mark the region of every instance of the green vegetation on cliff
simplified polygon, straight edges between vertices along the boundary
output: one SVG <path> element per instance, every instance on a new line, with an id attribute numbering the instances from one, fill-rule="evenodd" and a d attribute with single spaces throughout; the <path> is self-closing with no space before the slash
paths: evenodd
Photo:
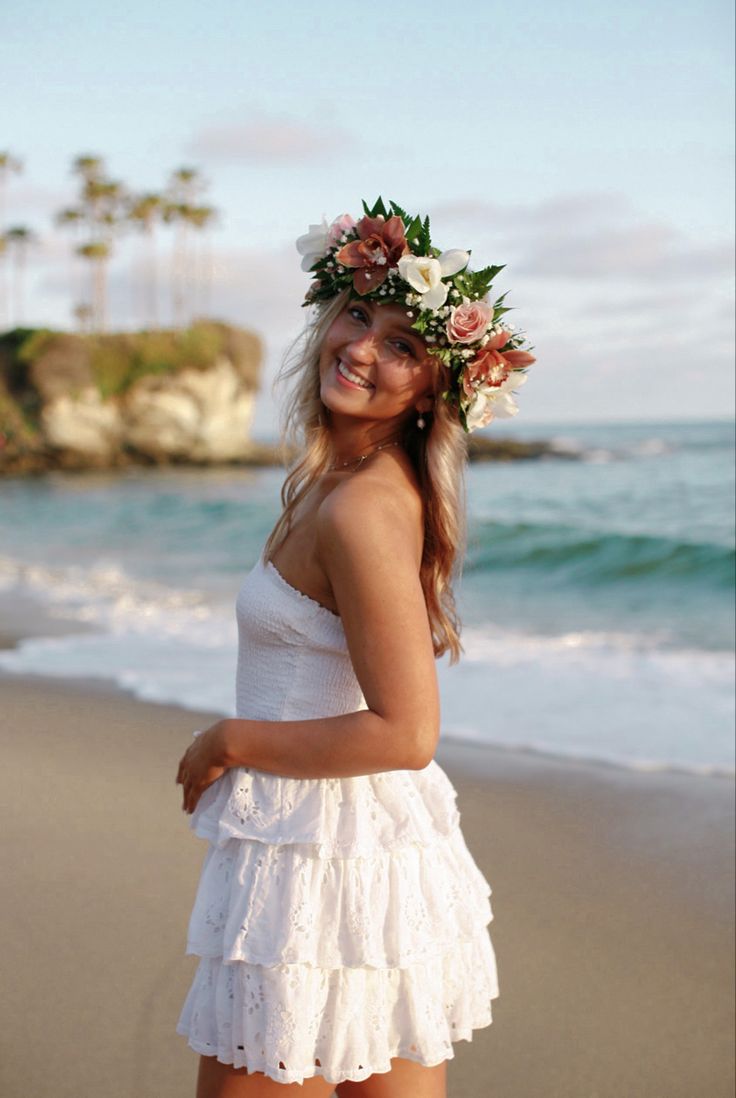
<path id="1" fill-rule="evenodd" d="M 202 321 L 185 330 L 159 330 L 128 333 L 82 335 L 45 329 L 17 328 L 0 335 L 0 379 L 11 394 L 32 398 L 33 391 L 43 396 L 61 395 L 62 390 L 73 397 L 75 391 L 94 384 L 103 400 L 122 394 L 143 375 L 173 373 L 185 368 L 208 369 L 222 354 L 230 359 L 254 391 L 258 386 L 258 364 L 253 358 L 253 337 L 248 333 L 215 321 Z"/>

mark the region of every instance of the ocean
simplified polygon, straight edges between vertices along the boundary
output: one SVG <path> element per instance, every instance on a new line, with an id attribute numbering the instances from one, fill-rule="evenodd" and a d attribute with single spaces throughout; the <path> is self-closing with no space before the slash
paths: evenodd
<path id="1" fill-rule="evenodd" d="M 457 594 L 466 652 L 457 666 L 439 660 L 443 737 L 646 769 L 674 769 L 709 774 L 734 773 L 734 423 L 722 422 L 521 426 L 503 431 L 509 437 L 551 439 L 560 454 L 543 460 L 474 464 L 468 470 L 469 548 Z M 35 636 L 0 654 L 0 670 L 58 676 L 111 678 L 140 697 L 233 715 L 236 649 L 235 596 L 278 516 L 282 469 L 133 469 L 112 473 L 64 474 L 0 481 L 0 611 L 29 598 L 57 623 L 55 636 Z M 82 622 L 88 630 L 63 633 L 63 621 Z"/>

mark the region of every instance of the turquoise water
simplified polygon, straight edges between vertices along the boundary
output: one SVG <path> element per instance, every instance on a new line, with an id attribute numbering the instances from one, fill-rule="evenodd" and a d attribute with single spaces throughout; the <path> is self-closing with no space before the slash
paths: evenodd
<path id="1" fill-rule="evenodd" d="M 443 697 L 443 725 L 448 735 L 605 759 L 634 766 L 664 765 L 700 769 L 730 769 L 734 618 L 734 431 L 732 423 L 520 428 L 516 437 L 551 437 L 565 456 L 540 461 L 474 465 L 468 471 L 469 547 L 458 598 L 465 624 L 466 657 L 458 669 L 439 664 Z M 108 674 L 144 696 L 231 711 L 234 646 L 233 602 L 243 575 L 252 566 L 277 516 L 281 470 L 139 470 L 113 474 L 55 474 L 33 480 L 17 478 L 0 484 L 0 583 L 6 600 L 30 592 L 51 611 L 90 623 L 99 633 L 29 641 L 15 651 L 0 654 L 0 667 L 68 675 Z M 489 718 L 488 692 L 496 699 Z"/>

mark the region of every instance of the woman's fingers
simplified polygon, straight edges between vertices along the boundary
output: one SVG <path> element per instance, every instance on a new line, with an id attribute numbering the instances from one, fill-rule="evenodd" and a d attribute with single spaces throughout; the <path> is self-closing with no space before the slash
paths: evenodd
<path id="1" fill-rule="evenodd" d="M 204 732 L 196 731 L 194 741 L 187 749 L 179 762 L 175 783 L 182 786 L 183 799 L 182 806 L 183 810 L 189 813 L 193 812 L 203 792 L 225 772 L 225 767 L 213 765 L 211 745 L 209 739 L 202 739 Z"/>
<path id="2" fill-rule="evenodd" d="M 179 761 L 176 779 L 176 784 L 182 784 L 184 777 L 187 772 L 187 762 L 190 748 L 185 753 Z"/>
<path id="3" fill-rule="evenodd" d="M 194 810 L 201 794 L 202 790 L 200 789 L 196 790 L 191 782 L 188 781 L 185 787 L 185 793 L 184 810 L 191 814 Z"/>

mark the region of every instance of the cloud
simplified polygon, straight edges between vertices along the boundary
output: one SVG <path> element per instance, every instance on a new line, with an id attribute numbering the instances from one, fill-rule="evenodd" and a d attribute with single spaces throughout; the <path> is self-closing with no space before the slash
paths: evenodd
<path id="1" fill-rule="evenodd" d="M 666 220 L 645 215 L 626 195 L 607 192 L 561 194 L 537 203 L 506 204 L 476 199 L 440 205 L 429 211 L 438 245 L 472 247 L 474 265 L 506 263 L 494 286 L 497 294 L 510 289 L 507 304 L 519 310 L 508 317 L 528 332 L 538 358 L 523 393 L 523 413 L 536 420 L 704 415 L 733 410 L 733 243 L 727 237 L 705 240 Z"/>
<path id="2" fill-rule="evenodd" d="M 716 281 L 727 278 L 733 269 L 733 240 L 704 241 L 693 237 L 676 225 L 642 216 L 628 197 L 614 192 L 563 194 L 536 204 L 501 204 L 479 200 L 442 205 L 435 209 L 433 220 L 447 221 L 454 230 L 467 233 L 482 226 L 474 251 L 485 262 L 509 262 L 516 276 L 572 281 L 597 280 L 607 284 L 618 281 L 630 285 L 674 284 L 699 280 Z"/>
<path id="3" fill-rule="evenodd" d="M 354 144 L 351 136 L 339 128 L 320 129 L 284 116 L 260 114 L 240 123 L 207 126 L 194 135 L 186 147 L 187 155 L 208 160 L 219 165 L 229 164 L 272 165 L 282 166 L 331 159 Z"/>
<path id="4" fill-rule="evenodd" d="M 671 283 L 701 279 L 716 279 L 727 276 L 731 268 L 732 250 L 728 242 L 704 243 L 691 240 L 671 226 L 660 223 L 644 223 L 638 225 L 582 230 L 577 226 L 562 226 L 531 245 L 518 265 L 519 271 L 539 277 L 552 276 L 568 280 L 589 279 L 635 281 L 647 285 L 654 281 Z"/>
<path id="5" fill-rule="evenodd" d="M 6 185 L 4 219 L 5 225 L 22 224 L 27 225 L 40 235 L 50 230 L 57 212 L 75 203 L 73 193 L 69 188 L 54 188 L 29 182 L 12 176 Z"/>

